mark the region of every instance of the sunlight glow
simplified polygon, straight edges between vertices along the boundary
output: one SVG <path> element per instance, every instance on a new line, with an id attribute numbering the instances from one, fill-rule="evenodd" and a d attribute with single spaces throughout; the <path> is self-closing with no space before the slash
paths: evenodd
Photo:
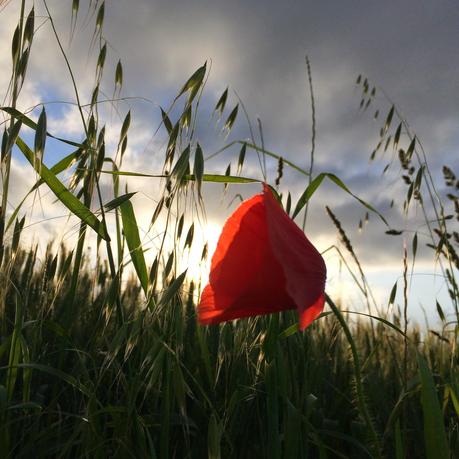
<path id="1" fill-rule="evenodd" d="M 188 269 L 188 279 L 192 280 L 197 284 L 201 284 L 202 287 L 207 283 L 210 269 L 211 258 L 216 248 L 217 244 L 222 228 L 222 226 L 216 223 L 209 221 L 196 228 L 193 243 L 190 250 L 183 252 L 181 263 L 183 269 Z M 207 242 L 207 259 L 201 260 L 203 249 Z"/>

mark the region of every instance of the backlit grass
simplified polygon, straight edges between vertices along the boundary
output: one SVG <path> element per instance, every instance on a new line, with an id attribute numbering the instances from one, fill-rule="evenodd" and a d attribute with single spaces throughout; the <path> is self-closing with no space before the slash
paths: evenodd
<path id="1" fill-rule="evenodd" d="M 339 177 L 328 172 L 314 173 L 314 142 L 308 172 L 264 147 L 261 122 L 259 143 L 248 118 L 251 139 L 224 143 L 215 155 L 231 149 L 238 167 L 221 174 L 206 168 L 210 152 L 205 152 L 196 137 L 199 107 L 209 69 L 205 63 L 188 78 L 169 107 L 161 109 L 161 131 L 166 136 L 161 171 L 135 171 L 124 168 L 132 113 L 123 113 L 117 147 L 111 152 L 106 145 L 106 122 L 99 106 L 108 50 L 102 34 L 106 5 L 94 0 L 88 6 L 94 29 L 92 42 L 96 53 L 94 86 L 89 101 L 82 100 L 70 63 L 45 1 L 45 26 L 54 31 L 75 92 L 73 101 L 81 117 L 82 140 L 57 139 L 73 150 L 50 168 L 41 161 L 49 140 L 46 105 L 38 113 L 19 109 L 18 102 L 36 29 L 34 10 L 23 0 L 12 42 L 12 72 L 8 103 L 3 107 L 2 168 L 2 203 L 0 218 L 0 456 L 7 458 L 51 457 L 124 458 L 359 458 L 372 457 L 437 459 L 459 456 L 458 286 L 455 280 L 459 266 L 457 220 L 459 216 L 458 181 L 452 168 L 443 168 L 444 182 L 450 193 L 442 200 L 421 144 L 392 104 L 382 117 L 380 134 L 372 159 L 386 148 L 396 153 L 390 165 L 401 166 L 406 192 L 401 204 L 407 216 L 414 205 L 424 216 L 433 265 L 440 266 L 451 305 L 436 305 L 442 327 L 431 331 L 408 325 L 408 276 L 415 267 L 418 233 L 409 236 L 410 256 L 407 249 L 401 263 L 404 275 L 387 294 L 387 302 L 394 305 L 397 292 L 402 292 L 399 312 L 381 317 L 364 270 L 342 223 L 329 207 L 330 225 L 335 225 L 342 244 L 336 250 L 367 305 L 367 312 L 352 310 L 329 296 L 325 313 L 304 332 L 298 332 L 296 313 L 290 312 L 204 327 L 197 323 L 195 310 L 200 281 L 188 276 L 180 257 L 196 244 L 195 232 L 205 213 L 204 187 L 209 183 L 238 184 L 260 181 L 243 175 L 249 155 L 266 175 L 267 160 L 277 162 L 278 176 L 273 186 L 287 212 L 305 226 L 308 204 L 325 179 L 332 182 L 350 199 L 357 199 L 364 210 L 386 221 L 363 196 L 355 196 Z M 37 246 L 24 243 L 27 222 L 23 196 L 12 199 L 21 204 L 11 207 L 11 156 L 22 155 L 37 178 L 28 196 L 39 204 L 40 192 L 51 192 L 67 212 L 77 218 L 75 246 L 49 246 L 43 256 Z M 131 183 L 137 176 L 153 181 L 159 190 L 151 215 L 149 232 L 156 242 L 151 246 L 138 224 Z M 231 106 L 227 90 L 215 102 L 215 112 L 228 132 L 246 110 L 241 100 Z M 358 77 L 357 84 L 362 91 L 361 109 L 375 106 L 375 89 L 366 78 Z M 294 198 L 281 184 L 286 173 L 296 174 L 305 186 L 302 195 Z M 113 99 L 120 97 L 123 84 L 123 64 L 115 61 Z M 73 1 L 70 35 L 74 35 L 81 12 L 78 1 Z M 315 105 L 310 65 L 307 61 L 313 113 Z M 445 306 L 456 312 L 453 318 L 444 316 Z M 398 238 L 402 232 L 387 227 L 388 233 Z M 85 248 L 95 239 L 90 256 Z M 210 256 L 204 246 L 201 259 Z M 24 127 L 32 128 L 32 141 Z M 101 187 L 109 183 L 110 195 Z"/>

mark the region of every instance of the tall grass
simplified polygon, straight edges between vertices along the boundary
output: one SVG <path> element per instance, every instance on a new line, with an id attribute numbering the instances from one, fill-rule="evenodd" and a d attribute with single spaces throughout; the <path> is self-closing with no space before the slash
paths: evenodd
<path id="1" fill-rule="evenodd" d="M 459 454 L 458 297 L 457 279 L 459 234 L 450 228 L 452 220 L 459 218 L 456 178 L 452 169 L 445 167 L 443 176 L 451 192 L 446 203 L 441 199 L 421 145 L 392 104 L 383 122 L 378 149 L 391 146 L 397 151 L 407 189 L 405 211 L 415 201 L 423 211 L 431 239 L 429 243 L 443 271 L 456 317 L 449 322 L 440 304 L 436 305 L 443 329 L 425 333 L 407 324 L 408 253 L 404 258 L 402 283 L 388 292 L 388 301 L 394 304 L 397 288 L 403 288 L 403 312 L 381 317 L 364 270 L 342 223 L 331 209 L 327 209 L 343 243 L 335 248 L 366 300 L 369 313 L 344 310 L 340 302 L 327 296 L 328 310 L 304 333 L 298 332 L 294 312 L 255 318 L 204 328 L 196 322 L 195 301 L 200 287 L 177 268 L 181 250 L 194 244 L 194 232 L 205 205 L 201 191 L 208 181 L 234 185 L 258 180 L 241 176 L 246 154 L 258 154 L 262 169 L 271 158 L 278 162 L 278 184 L 289 169 L 305 180 L 305 189 L 295 206 L 287 189 L 279 196 L 291 216 L 305 215 L 308 203 L 325 178 L 331 180 L 345 193 L 352 194 L 338 176 L 323 172 L 313 176 L 312 157 L 309 173 L 256 143 L 253 132 L 251 141 L 229 142 L 216 153 L 238 146 L 238 175 L 208 173 L 196 132 L 199 105 L 208 72 L 206 63 L 185 82 L 168 109 L 161 109 L 163 131 L 167 134 L 162 171 L 140 172 L 123 169 L 131 120 L 130 112 L 124 115 L 116 151 L 110 157 L 105 144 L 105 125 L 98 109 L 100 88 L 107 61 L 107 44 L 103 39 L 104 2 L 89 2 L 94 24 L 93 43 L 97 50 L 94 86 L 89 104 L 81 101 L 78 85 L 45 1 L 48 27 L 54 32 L 75 91 L 74 101 L 81 115 L 83 142 L 60 138 L 75 150 L 49 169 L 42 160 L 49 136 L 45 106 L 37 120 L 18 110 L 17 103 L 34 37 L 34 10 L 26 11 L 26 2 L 22 0 L 18 25 L 12 41 L 13 69 L 9 104 L 1 109 L 7 115 L 2 142 L 2 210 L 0 214 L 0 457 L 58 457 L 245 458 L 348 457 L 445 458 Z M 21 205 L 11 210 L 7 207 L 13 150 L 25 157 L 38 176 L 30 195 L 47 186 L 79 222 L 76 247 L 49 245 L 43 257 L 38 256 L 39 247 L 22 244 L 25 222 Z M 134 193 L 122 187 L 137 175 L 161 182 L 161 191 L 149 225 L 161 235 L 152 264 L 148 263 L 132 200 Z M 225 129 L 230 131 L 243 104 L 228 107 L 228 90 L 216 101 L 216 115 L 223 117 Z M 359 77 L 363 110 L 374 103 L 375 92 L 366 79 Z M 90 232 L 98 237 L 95 261 L 84 254 Z M 122 63 L 116 63 L 114 94 L 120 95 L 123 82 Z M 79 15 L 79 1 L 73 1 L 71 31 L 73 36 Z M 102 177 L 111 177 L 111 197 L 101 194 Z M 22 125 L 34 129 L 33 148 L 24 139 Z M 411 243 L 413 267 L 418 245 L 416 234 Z M 377 212 L 371 205 L 357 198 L 371 212 Z M 170 252 L 167 237 L 177 241 Z M 434 224 L 429 217 L 431 208 L 437 217 Z M 311 95 L 313 81 L 308 67 Z M 407 147 L 400 140 L 409 136 Z M 387 230 L 396 237 L 401 231 Z"/>

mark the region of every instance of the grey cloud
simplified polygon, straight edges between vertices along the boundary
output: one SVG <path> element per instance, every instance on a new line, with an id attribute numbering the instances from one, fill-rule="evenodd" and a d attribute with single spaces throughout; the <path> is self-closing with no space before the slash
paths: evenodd
<path id="1" fill-rule="evenodd" d="M 266 146 L 307 169 L 311 138 L 311 114 L 304 57 L 307 53 L 311 59 L 317 119 L 316 171 L 333 171 L 356 193 L 383 212 L 393 227 L 404 228 L 405 222 L 399 211 L 389 209 L 390 200 L 407 192 L 397 176 L 397 165 L 392 176 L 381 178 L 380 173 L 392 153 L 370 165 L 368 158 L 377 141 L 380 122 L 372 121 L 372 113 L 378 106 L 383 116 L 391 104 L 379 90 L 374 108 L 363 114 L 358 110 L 359 96 L 354 85 L 357 74 L 362 73 L 384 90 L 399 107 L 423 143 L 435 177 L 440 177 L 442 163 L 457 165 L 455 158 L 459 134 L 457 128 L 457 108 L 459 104 L 458 27 L 459 11 L 454 0 L 369 2 L 255 1 L 224 1 L 135 0 L 107 3 L 104 35 L 109 41 L 109 63 L 103 89 L 111 96 L 114 66 L 120 57 L 124 66 L 124 95 L 147 97 L 152 103 L 133 101 L 119 103 L 120 112 L 133 109 L 133 128 L 130 134 L 130 150 L 126 157 L 125 168 L 153 173 L 160 167 L 164 133 L 149 141 L 159 122 L 159 105 L 167 107 L 186 78 L 206 60 L 212 59 L 212 71 L 202 104 L 197 135 L 208 155 L 226 142 L 209 119 L 218 96 L 228 85 L 240 95 L 253 121 L 259 116 L 263 122 Z M 365 263 L 376 265 L 400 260 L 400 245 L 392 237 L 384 235 L 384 227 L 374 215 L 362 235 L 356 234 L 358 222 L 366 212 L 362 206 L 331 184 L 324 184 L 313 198 L 307 230 L 313 235 L 333 239 L 336 232 L 324 211 L 325 204 L 330 205 L 349 230 Z M 45 95 L 72 97 L 72 89 L 63 76 L 63 61 L 51 43 L 49 28 L 45 25 L 37 37 L 30 72 L 39 81 Z M 88 58 L 87 47 L 93 31 L 79 23 L 79 37 L 71 46 L 70 57 L 87 99 L 92 82 L 94 56 Z M 209 216 L 223 219 L 237 203 L 227 207 L 235 193 L 248 197 L 259 190 L 257 185 L 230 187 L 226 197 L 221 197 L 222 186 L 205 185 L 205 197 Z M 307 184 L 307 178 L 286 171 L 282 189 L 291 189 L 296 200 Z M 55 0 L 50 5 L 62 34 L 69 23 L 69 4 Z M 222 173 L 231 158 L 234 167 L 238 147 L 209 163 L 211 171 Z M 250 136 L 241 111 L 234 131 L 226 141 Z M 253 154 L 244 173 L 261 177 L 256 158 Z M 155 195 L 153 180 L 136 181 L 146 195 Z M 277 166 L 276 161 L 268 160 L 269 178 L 274 181 Z M 149 204 L 138 197 L 137 202 L 147 213 Z M 238 99 L 231 93 L 229 105 L 234 106 Z M 422 260 L 430 254 L 419 253 Z"/>

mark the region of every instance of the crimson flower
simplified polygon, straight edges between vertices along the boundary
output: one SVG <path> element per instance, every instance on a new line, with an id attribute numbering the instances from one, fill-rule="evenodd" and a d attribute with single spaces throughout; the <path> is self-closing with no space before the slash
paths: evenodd
<path id="1" fill-rule="evenodd" d="M 203 290 L 198 308 L 198 318 L 201 324 L 214 324 L 239 318 L 267 314 L 296 308 L 299 315 L 299 326 L 302 331 L 323 311 L 326 268 L 323 258 L 301 230 L 286 213 L 274 197 L 268 186 L 264 183 L 263 192 L 243 202 L 228 219 L 224 226 L 211 262 L 209 282 Z"/>

